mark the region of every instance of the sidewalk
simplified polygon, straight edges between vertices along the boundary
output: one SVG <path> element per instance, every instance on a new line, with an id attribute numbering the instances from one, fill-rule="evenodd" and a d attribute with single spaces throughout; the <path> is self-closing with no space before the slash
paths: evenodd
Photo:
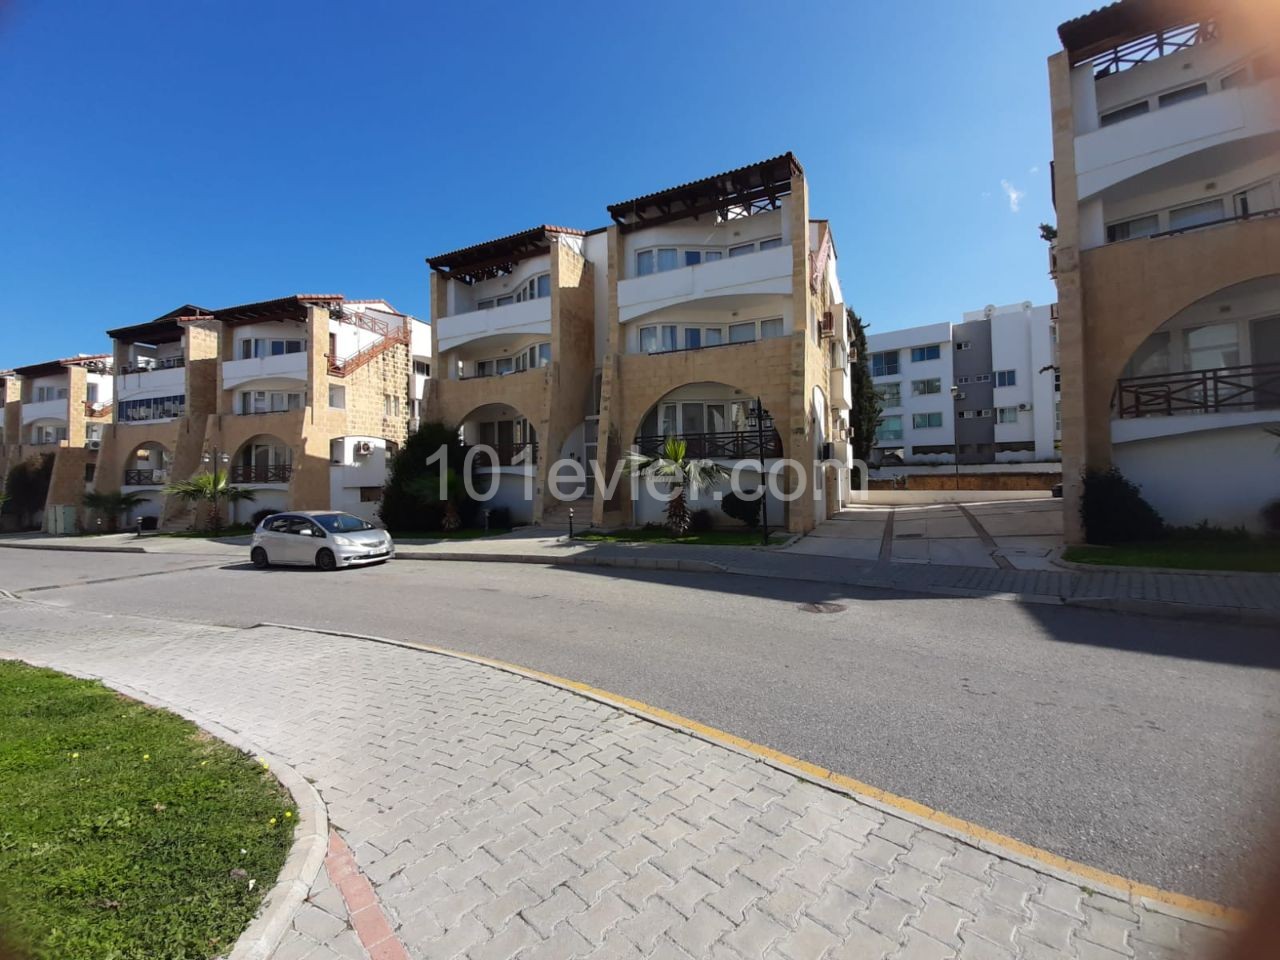
<path id="1" fill-rule="evenodd" d="M 567 689 L 563 682 L 404 644 L 269 626 L 242 630 L 130 617 L 103 620 L 87 633 L 81 612 L 0 598 L 0 629 L 8 655 L 103 677 L 221 724 L 296 769 L 319 790 L 338 835 L 330 857 L 348 862 L 319 873 L 273 960 L 325 960 L 364 956 L 429 958 L 608 957 L 926 960 L 933 958 L 1205 957 L 1224 941 L 1212 906 L 1104 875 L 759 747 L 666 715 L 654 723 L 642 705 Z"/>

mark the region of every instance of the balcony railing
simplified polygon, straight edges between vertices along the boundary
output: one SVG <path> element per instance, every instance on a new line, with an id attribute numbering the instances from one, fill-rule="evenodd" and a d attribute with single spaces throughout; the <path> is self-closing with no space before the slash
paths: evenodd
<path id="1" fill-rule="evenodd" d="M 185 356 L 175 356 L 171 357 L 137 361 L 132 364 L 124 364 L 116 371 L 118 375 L 145 373 L 160 370 L 180 368 L 185 367 Z"/>
<path id="2" fill-rule="evenodd" d="M 1118 417 L 1122 419 L 1242 410 L 1280 408 L 1280 363 L 1263 363 L 1176 373 L 1125 378 L 1118 380 L 1113 404 Z"/>
<path id="3" fill-rule="evenodd" d="M 163 469 L 126 469 L 124 473 L 124 486 L 155 486 L 162 485 L 167 482 L 167 471 Z"/>
<path id="4" fill-rule="evenodd" d="M 281 464 L 269 466 L 259 466 L 233 465 L 230 469 L 230 478 L 232 483 L 289 483 L 292 475 L 292 464 Z"/>
<path id="5" fill-rule="evenodd" d="M 776 458 L 782 456 L 782 441 L 776 430 L 766 431 L 762 442 L 757 432 L 748 430 L 739 432 L 718 432 L 683 434 L 678 437 L 686 442 L 686 456 L 693 458 L 732 459 L 755 459 Z M 661 455 L 667 438 L 663 435 L 637 435 L 634 442 L 640 453 L 649 456 Z"/>
<path id="6" fill-rule="evenodd" d="M 498 466 L 514 466 L 533 465 L 537 463 L 537 441 L 522 443 L 505 443 L 489 444 L 497 458 L 495 463 L 492 455 L 485 451 L 476 454 L 475 461 L 477 466 L 491 467 Z"/>
<path id="7" fill-rule="evenodd" d="M 84 405 L 85 413 L 85 417 L 92 419 L 101 419 L 109 417 L 112 411 L 112 403 L 90 402 L 86 401 Z"/>

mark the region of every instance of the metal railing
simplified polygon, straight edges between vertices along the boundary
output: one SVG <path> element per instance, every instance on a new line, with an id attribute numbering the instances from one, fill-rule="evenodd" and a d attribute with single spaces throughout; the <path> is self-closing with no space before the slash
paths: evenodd
<path id="1" fill-rule="evenodd" d="M 1250 212 L 1190 225 L 1147 235 L 1146 239 L 1154 239 L 1178 235 L 1184 233 L 1231 223 L 1280 216 L 1280 208 L 1270 208 L 1263 210 Z"/>
<path id="2" fill-rule="evenodd" d="M 1280 408 L 1280 362 L 1276 362 L 1118 379 L 1112 405 L 1121 419 L 1252 409 Z"/>
<path id="3" fill-rule="evenodd" d="M 291 480 L 292 472 L 292 464 L 280 464 L 268 466 L 233 465 L 230 469 L 230 479 L 232 483 L 287 483 Z"/>
<path id="4" fill-rule="evenodd" d="M 162 469 L 125 469 L 124 474 L 124 486 L 143 486 L 162 485 L 167 482 L 167 471 Z"/>
<path id="5" fill-rule="evenodd" d="M 521 443 L 502 443 L 488 444 L 497 456 L 496 463 L 488 452 L 483 450 L 475 455 L 475 465 L 485 467 L 523 465 L 533 465 L 537 463 L 537 441 Z M 483 446 L 483 443 L 475 446 Z"/>
<path id="6" fill-rule="evenodd" d="M 175 356 L 141 363 L 125 364 L 118 369 L 117 374 L 122 375 L 151 372 L 157 370 L 181 368 L 185 367 L 185 356 Z"/>
<path id="7" fill-rule="evenodd" d="M 746 431 L 681 434 L 677 438 L 686 441 L 686 456 L 693 458 L 732 459 L 756 459 L 782 457 L 782 442 L 777 430 L 766 431 L 762 444 L 756 432 Z M 649 456 L 656 456 L 662 453 L 667 437 L 663 435 L 637 435 L 634 442 L 640 453 Z"/>

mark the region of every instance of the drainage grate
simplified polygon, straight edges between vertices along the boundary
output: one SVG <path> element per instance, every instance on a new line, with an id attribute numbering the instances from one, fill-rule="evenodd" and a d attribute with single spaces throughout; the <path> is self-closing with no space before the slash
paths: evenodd
<path id="1" fill-rule="evenodd" d="M 798 605 L 801 610 L 806 612 L 818 614 L 832 614 L 842 612 L 846 610 L 847 606 L 843 604 L 832 602 L 812 602 Z"/>

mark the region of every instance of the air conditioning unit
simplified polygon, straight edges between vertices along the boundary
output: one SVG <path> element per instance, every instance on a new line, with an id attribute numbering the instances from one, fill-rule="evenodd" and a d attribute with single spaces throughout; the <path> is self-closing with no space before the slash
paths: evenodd
<path id="1" fill-rule="evenodd" d="M 102 443 L 101 439 L 90 439 L 86 441 L 86 448 L 95 451 L 100 450 Z"/>
<path id="2" fill-rule="evenodd" d="M 1029 403 L 1018 403 L 1018 411 L 1029 411 L 1032 409 L 1032 405 Z"/>
<path id="3" fill-rule="evenodd" d="M 954 394 L 954 400 L 962 400 L 966 399 L 966 393 L 963 391 L 959 391 Z"/>
<path id="4" fill-rule="evenodd" d="M 357 442 L 354 449 L 357 456 L 368 456 L 372 454 L 374 448 L 372 443 L 366 440 Z"/>

